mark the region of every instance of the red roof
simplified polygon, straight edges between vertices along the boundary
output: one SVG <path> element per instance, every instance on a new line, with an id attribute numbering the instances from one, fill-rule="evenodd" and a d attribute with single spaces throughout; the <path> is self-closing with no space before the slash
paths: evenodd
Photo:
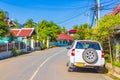
<path id="1" fill-rule="evenodd" d="M 120 10 L 120 4 L 118 4 L 114 9 L 112 12 L 113 15 L 116 15 Z"/>
<path id="2" fill-rule="evenodd" d="M 67 31 L 70 33 L 76 33 L 78 31 L 74 29 Z"/>
<path id="3" fill-rule="evenodd" d="M 113 11 L 107 14 L 106 15 L 106 16 L 119 14 L 120 12 L 120 4 L 118 4 L 114 9 Z"/>
<path id="4" fill-rule="evenodd" d="M 20 30 L 21 29 L 11 29 L 10 32 L 13 33 L 14 36 L 17 36 Z M 10 36 L 10 34 L 7 34 L 7 36 Z"/>
<path id="5" fill-rule="evenodd" d="M 24 36 L 29 37 L 30 37 L 34 30 L 34 28 L 23 28 L 21 29 L 11 29 L 10 32 L 11 32 L 15 35 L 13 36 L 20 37 L 21 36 L 22 37 L 26 37 Z M 8 34 L 8 36 L 9 36 L 9 35 Z"/>
<path id="6" fill-rule="evenodd" d="M 31 35 L 33 31 L 33 29 L 29 28 L 28 29 L 26 28 L 23 29 L 22 28 L 18 35 L 19 36 L 24 36 L 28 37 L 31 36 Z"/>
<path id="7" fill-rule="evenodd" d="M 59 40 L 73 40 L 71 36 L 66 34 L 61 33 L 61 35 L 60 33 L 56 39 Z"/>

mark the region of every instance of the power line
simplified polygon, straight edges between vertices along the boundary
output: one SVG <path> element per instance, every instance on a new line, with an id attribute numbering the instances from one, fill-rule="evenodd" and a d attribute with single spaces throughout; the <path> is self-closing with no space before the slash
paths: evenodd
<path id="1" fill-rule="evenodd" d="M 108 6 L 112 6 L 112 5 L 116 4 L 116 2 L 118 2 L 118 0 L 114 0 L 112 3 L 108 4 L 107 5 L 104 5 L 104 8 L 106 6 L 107 8 Z M 120 2 L 119 3 L 120 3 Z M 118 4 L 118 3 L 117 3 Z"/>
<path id="2" fill-rule="evenodd" d="M 70 18 L 60 22 L 57 23 L 60 24 L 61 24 L 66 22 L 79 16 L 85 13 L 82 13 L 84 12 L 80 13 Z M 85 12 L 86 12 L 86 11 L 85 10 Z"/>
<path id="3" fill-rule="evenodd" d="M 120 3 L 116 3 L 111 6 L 107 6 L 105 7 L 104 5 L 104 8 L 100 10 L 110 10 L 114 9 L 116 5 L 120 4 Z M 113 5 L 114 5 L 114 6 L 113 7 Z"/>
<path id="4" fill-rule="evenodd" d="M 115 8 L 103 8 L 105 9 L 100 9 L 103 10 L 113 10 Z"/>
<path id="5" fill-rule="evenodd" d="M 86 9 L 85 11 L 78 14 L 68 19 L 58 22 L 58 24 L 61 24 L 73 19 L 83 14 L 89 10 L 91 8 Z M 89 1 L 88 2 L 89 4 Z"/>
<path id="6" fill-rule="evenodd" d="M 95 17 L 95 11 L 93 11 L 92 15 L 93 13 L 91 23 L 90 27 L 92 27 L 94 25 Z"/>
<path id="7" fill-rule="evenodd" d="M 101 6 L 103 3 L 103 5 L 110 4 L 112 2 L 114 2 L 114 0 L 105 1 L 105 0 L 103 1 L 105 2 L 100 2 Z"/>

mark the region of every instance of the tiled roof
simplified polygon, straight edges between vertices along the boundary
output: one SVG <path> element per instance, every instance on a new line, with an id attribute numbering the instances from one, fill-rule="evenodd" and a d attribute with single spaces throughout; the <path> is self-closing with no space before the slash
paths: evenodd
<path id="1" fill-rule="evenodd" d="M 31 36 L 32 33 L 34 29 L 30 28 L 25 28 L 21 29 L 21 30 L 18 35 L 19 36 L 24 36 L 28 37 Z"/>
<path id="2" fill-rule="evenodd" d="M 20 30 L 21 29 L 14 29 L 9 31 L 12 33 L 13 33 L 14 36 L 17 36 Z"/>
<path id="3" fill-rule="evenodd" d="M 15 36 L 17 36 L 20 31 L 20 29 L 12 29 L 9 31 L 11 32 L 9 33 L 5 36 L 10 36 L 10 34 L 11 33 Z"/>
<path id="4" fill-rule="evenodd" d="M 120 4 L 118 4 L 113 10 L 113 11 L 105 15 L 106 16 L 113 15 L 120 14 Z"/>
<path id="5" fill-rule="evenodd" d="M 78 31 L 74 29 L 67 31 L 70 33 L 76 33 Z"/>
<path id="6" fill-rule="evenodd" d="M 120 10 L 120 4 L 118 4 L 114 9 L 112 12 L 113 15 L 116 15 Z"/>
<path id="7" fill-rule="evenodd" d="M 56 39 L 59 40 L 73 40 L 71 36 L 66 34 L 61 33 L 61 35 L 60 33 Z"/>
<path id="8" fill-rule="evenodd" d="M 20 29 L 11 29 L 10 32 L 11 32 L 15 35 L 13 36 L 20 37 L 30 37 L 34 31 L 34 28 L 24 28 Z M 9 36 L 9 35 L 8 34 L 8 36 Z"/>

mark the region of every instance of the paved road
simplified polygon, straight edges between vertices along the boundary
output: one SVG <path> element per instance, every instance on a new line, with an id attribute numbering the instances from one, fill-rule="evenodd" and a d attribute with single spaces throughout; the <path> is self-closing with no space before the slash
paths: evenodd
<path id="1" fill-rule="evenodd" d="M 12 58 L 7 59 L 5 60 L 1 60 L 0 63 L 0 80 L 111 80 L 111 79 L 103 74 L 96 73 L 94 70 L 90 69 L 79 69 L 78 71 L 74 72 L 67 72 L 66 61 L 67 61 L 66 56 L 66 52 L 68 51 L 64 48 L 60 47 L 61 48 L 56 48 L 50 49 L 43 51 L 38 51 L 28 54 Z"/>

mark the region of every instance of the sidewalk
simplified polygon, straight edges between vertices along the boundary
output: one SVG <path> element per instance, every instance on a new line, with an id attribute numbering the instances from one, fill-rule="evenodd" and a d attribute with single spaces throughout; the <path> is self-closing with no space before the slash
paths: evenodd
<path id="1" fill-rule="evenodd" d="M 0 52 L 0 60 L 6 58 L 10 57 L 11 55 L 11 51 L 7 51 L 9 52 Z"/>

